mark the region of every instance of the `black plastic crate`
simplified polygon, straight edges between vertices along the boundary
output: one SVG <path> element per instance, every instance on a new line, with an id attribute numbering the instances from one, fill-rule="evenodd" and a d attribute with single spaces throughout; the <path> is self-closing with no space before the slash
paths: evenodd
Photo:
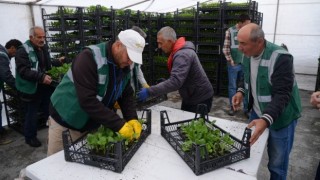
<path id="1" fill-rule="evenodd" d="M 7 86 L 3 89 L 3 96 L 5 112 L 6 114 L 8 127 L 12 128 L 13 129 L 23 135 L 24 133 L 25 110 L 25 105 L 23 101 L 21 99 L 17 91 L 17 90 L 11 88 Z M 46 125 L 47 119 L 44 115 L 44 113 L 39 111 L 37 114 L 37 129 L 39 130 L 47 127 Z"/>
<path id="2" fill-rule="evenodd" d="M 65 160 L 71 162 L 75 162 L 88 165 L 97 167 L 113 171 L 120 173 L 122 172 L 124 168 L 146 139 L 151 133 L 151 110 L 147 109 L 142 111 L 141 119 L 144 120 L 143 129 L 140 138 L 135 142 L 126 150 L 124 141 L 116 143 L 113 143 L 113 148 L 108 149 L 105 156 L 92 154 L 89 148 L 87 147 L 86 134 L 74 141 L 72 139 L 69 130 L 64 131 L 62 135 L 63 139 L 63 143 L 64 149 Z"/>
<path id="3" fill-rule="evenodd" d="M 161 134 L 166 140 L 175 150 L 179 155 L 187 164 L 197 176 L 224 166 L 246 159 L 250 157 L 250 146 L 249 140 L 251 136 L 251 129 L 246 128 L 243 135 L 242 140 L 240 140 L 230 134 L 229 135 L 234 142 L 234 143 L 230 148 L 229 152 L 222 156 L 216 157 L 212 157 L 207 153 L 205 149 L 205 145 L 201 145 L 192 144 L 192 150 L 188 152 L 182 151 L 182 145 L 185 139 L 185 135 L 180 130 L 181 126 L 188 124 L 192 122 L 192 120 L 198 120 L 200 116 L 205 120 L 205 124 L 212 130 L 219 130 L 222 136 L 223 135 L 228 133 L 208 120 L 207 109 L 205 105 L 198 105 L 198 109 L 196 115 L 194 119 L 185 120 L 177 122 L 171 123 L 169 119 L 168 115 L 166 111 L 160 111 L 161 121 Z M 205 156 L 201 156 L 200 152 L 205 151 Z"/>
<path id="4" fill-rule="evenodd" d="M 145 102 L 142 102 L 138 101 L 137 104 L 137 110 L 140 110 L 145 109 L 157 104 L 162 103 L 160 102 L 164 101 L 168 99 L 167 96 L 167 94 L 163 94 L 165 95 L 161 95 L 156 97 L 152 97 L 148 98 Z"/>

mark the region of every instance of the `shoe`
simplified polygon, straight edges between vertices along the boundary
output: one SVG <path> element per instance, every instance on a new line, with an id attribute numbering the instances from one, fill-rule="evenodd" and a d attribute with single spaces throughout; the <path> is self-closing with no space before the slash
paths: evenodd
<path id="1" fill-rule="evenodd" d="M 0 130 L 0 135 L 3 135 L 1 136 L 6 135 L 8 134 L 8 130 L 6 130 L 6 129 L 2 127 Z"/>
<path id="2" fill-rule="evenodd" d="M 13 142 L 12 140 L 8 139 L 4 136 L 1 135 L 0 140 L 0 145 L 5 145 L 10 143 Z"/>
<path id="3" fill-rule="evenodd" d="M 36 138 L 28 139 L 25 140 L 26 144 L 28 144 L 32 147 L 40 147 L 42 145 L 40 141 L 35 137 Z"/>
<path id="4" fill-rule="evenodd" d="M 228 115 L 233 116 L 235 115 L 235 111 L 232 109 L 231 109 L 228 111 Z"/>

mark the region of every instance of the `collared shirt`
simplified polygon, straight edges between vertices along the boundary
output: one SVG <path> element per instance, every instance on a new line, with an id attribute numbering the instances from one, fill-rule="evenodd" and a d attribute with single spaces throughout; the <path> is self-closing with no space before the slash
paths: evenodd
<path id="1" fill-rule="evenodd" d="M 224 54 L 226 59 L 229 63 L 233 61 L 233 60 L 231 56 L 231 52 L 230 47 L 231 42 L 230 41 L 231 37 L 229 29 L 228 29 L 225 34 L 225 38 L 224 42 L 223 51 Z"/>

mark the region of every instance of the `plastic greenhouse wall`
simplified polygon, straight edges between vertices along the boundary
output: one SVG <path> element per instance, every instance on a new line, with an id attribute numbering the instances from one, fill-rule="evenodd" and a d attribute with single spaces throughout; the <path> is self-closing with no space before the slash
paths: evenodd
<path id="1" fill-rule="evenodd" d="M 320 0 L 279 0 L 278 17 L 276 19 L 277 0 L 258 0 L 259 6 L 259 12 L 262 12 L 264 16 L 263 21 L 263 28 L 265 32 L 267 40 L 279 44 L 284 43 L 288 46 L 289 50 L 295 57 L 295 69 L 297 73 L 307 74 L 311 74 L 315 75 L 317 72 L 320 42 L 320 19 L 318 18 L 320 15 Z M 28 5 L 0 3 L 0 22 L 3 27 L 0 38 L 0 44 L 4 45 L 10 39 L 15 38 L 24 41 L 28 39 L 28 31 L 32 24 L 31 8 L 33 11 L 35 25 L 42 25 L 41 8 L 45 8 L 47 13 L 50 13 L 50 9 L 56 9 L 48 6 L 34 6 L 30 8 Z M 234 0 L 231 2 L 247 2 L 242 0 Z M 176 7 L 180 9 L 183 7 Z"/>

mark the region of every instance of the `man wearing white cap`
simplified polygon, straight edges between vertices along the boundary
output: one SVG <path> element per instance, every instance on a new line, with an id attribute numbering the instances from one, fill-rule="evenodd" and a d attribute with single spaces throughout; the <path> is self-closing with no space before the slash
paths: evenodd
<path id="1" fill-rule="evenodd" d="M 83 132 L 99 127 L 101 125 L 120 133 L 124 138 L 132 139 L 134 133 L 139 135 L 134 137 L 138 139 L 141 132 L 141 125 L 137 120 L 137 116 L 133 94 L 133 90 L 130 84 L 130 65 L 134 62 L 142 65 L 142 54 L 145 44 L 144 38 L 137 32 L 133 30 L 126 30 L 120 32 L 115 42 L 108 42 L 89 46 L 85 48 L 80 53 L 73 62 L 71 67 L 60 83 L 51 97 L 48 142 L 48 156 L 57 152 L 63 149 L 61 132 L 69 128 L 73 140 L 78 139 Z M 115 102 L 118 101 L 121 107 L 124 118 L 120 118 L 112 109 Z"/>

